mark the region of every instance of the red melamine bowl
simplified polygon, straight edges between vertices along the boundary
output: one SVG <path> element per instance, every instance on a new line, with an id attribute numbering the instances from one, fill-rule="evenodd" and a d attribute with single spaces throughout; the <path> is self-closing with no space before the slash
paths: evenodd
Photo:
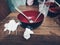
<path id="1" fill-rule="evenodd" d="M 51 2 L 48 4 L 47 2 L 46 5 L 50 5 L 49 12 L 48 11 L 48 16 L 53 17 L 55 17 L 60 14 L 60 7 L 55 3 Z"/>
<path id="2" fill-rule="evenodd" d="M 60 7 L 52 7 L 48 10 L 53 13 L 58 13 L 56 14 L 60 13 Z"/>
<path id="3" fill-rule="evenodd" d="M 20 20 L 22 24 L 22 28 L 23 27 L 25 28 L 29 26 L 35 28 L 39 26 L 42 22 L 44 19 L 44 15 L 42 13 L 36 21 L 35 20 L 37 17 L 39 13 L 39 11 L 35 11 L 34 9 L 34 11 L 32 10 L 30 11 L 25 11 L 23 12 L 26 16 L 31 17 L 33 17 L 30 19 L 36 22 L 30 23 L 29 22 L 26 18 L 27 17 L 24 17 L 21 13 L 17 16 L 18 20 Z"/>
<path id="4" fill-rule="evenodd" d="M 35 20 L 37 17 L 39 13 L 39 11 L 24 11 L 23 13 L 28 17 L 32 17 L 31 20 L 35 21 Z M 28 23 L 29 23 L 27 19 L 20 13 L 18 16 L 18 18 L 21 22 Z M 40 16 L 36 21 L 36 22 L 33 23 L 41 22 L 43 20 L 44 16 L 42 13 Z"/>
<path id="5" fill-rule="evenodd" d="M 60 6 L 59 8 L 57 4 L 52 2 L 49 2 L 45 4 L 49 6 L 50 5 L 49 11 L 53 13 L 58 13 L 60 10 Z"/>

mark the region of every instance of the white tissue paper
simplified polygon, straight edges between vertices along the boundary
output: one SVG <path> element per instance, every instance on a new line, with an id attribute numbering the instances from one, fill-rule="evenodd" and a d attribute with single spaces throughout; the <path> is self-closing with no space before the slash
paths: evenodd
<path id="1" fill-rule="evenodd" d="M 24 33 L 23 36 L 27 41 L 31 36 L 30 34 L 34 34 L 34 32 L 28 28 L 27 27 Z"/>
<path id="2" fill-rule="evenodd" d="M 13 19 L 8 22 L 10 23 L 5 23 L 4 27 L 5 27 L 4 31 L 8 30 L 10 35 L 11 31 L 14 32 L 17 28 L 19 24 L 20 26 L 20 22 L 18 22 L 16 23 L 14 19 Z"/>

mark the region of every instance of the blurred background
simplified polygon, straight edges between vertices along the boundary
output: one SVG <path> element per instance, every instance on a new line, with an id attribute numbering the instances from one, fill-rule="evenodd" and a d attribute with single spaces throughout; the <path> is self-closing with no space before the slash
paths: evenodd
<path id="1" fill-rule="evenodd" d="M 25 40 L 22 35 L 23 35 L 24 30 L 25 29 L 20 26 L 18 26 L 17 31 L 18 32 L 16 36 L 16 30 L 15 32 L 11 32 L 11 33 L 9 36 L 8 31 L 4 31 L 6 32 L 2 31 L 4 30 L 4 24 L 9 22 L 9 20 L 14 19 L 15 19 L 17 23 L 19 20 L 17 18 L 17 17 L 19 13 L 19 11 L 18 13 L 15 9 L 15 7 L 18 7 L 22 12 L 32 10 L 38 11 L 39 9 L 39 5 L 38 0 L 34 0 L 33 2 L 34 2 L 30 7 L 27 3 L 27 0 L 0 0 L 0 45 L 6 45 L 4 44 L 9 45 L 60 45 L 60 7 L 58 6 L 56 5 L 58 4 L 53 3 L 52 2 L 48 12 L 47 17 L 45 17 L 43 23 L 40 25 L 42 26 L 40 26 L 36 29 L 33 30 L 35 34 L 31 35 L 32 36 L 29 40 Z M 60 4 L 60 0 L 56 0 L 59 4 Z"/>

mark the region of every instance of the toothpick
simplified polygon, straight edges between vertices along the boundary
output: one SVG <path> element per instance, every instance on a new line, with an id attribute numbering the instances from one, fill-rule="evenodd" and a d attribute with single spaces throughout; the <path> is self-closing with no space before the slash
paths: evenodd
<path id="1" fill-rule="evenodd" d="M 59 3 L 55 1 L 55 2 L 60 8 L 60 4 Z"/>

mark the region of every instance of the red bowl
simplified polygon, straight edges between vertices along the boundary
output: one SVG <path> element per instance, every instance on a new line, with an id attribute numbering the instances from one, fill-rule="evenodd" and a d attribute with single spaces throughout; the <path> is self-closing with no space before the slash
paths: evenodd
<path id="1" fill-rule="evenodd" d="M 53 13 L 59 13 L 60 9 L 60 8 L 56 3 L 52 3 L 51 1 L 49 11 Z"/>
<path id="2" fill-rule="evenodd" d="M 57 7 L 59 6 L 55 3 L 51 2 L 48 4 L 47 2 L 46 5 L 50 5 L 49 12 L 48 11 L 48 16 L 53 17 L 55 17 L 60 14 L 60 7 Z"/>
<path id="3" fill-rule="evenodd" d="M 35 21 L 35 20 L 37 17 L 39 13 L 39 11 L 25 11 L 23 12 L 26 16 L 31 17 L 31 20 Z M 25 18 L 27 17 L 25 17 L 20 13 L 18 16 L 18 18 L 20 21 L 25 23 L 29 23 L 29 21 Z M 37 20 L 36 20 L 37 21 L 32 23 L 42 22 L 41 21 L 43 20 L 44 16 L 42 13 Z"/>
<path id="4" fill-rule="evenodd" d="M 49 11 L 53 13 L 58 13 L 60 11 L 60 7 L 57 7 L 59 6 L 55 3 L 51 2 L 47 2 L 45 3 L 48 7 L 50 5 Z"/>
<path id="5" fill-rule="evenodd" d="M 50 12 L 55 13 L 60 13 L 60 7 L 51 7 L 49 10 Z"/>
<path id="6" fill-rule="evenodd" d="M 31 28 L 29 27 L 34 28 L 38 28 L 36 27 L 40 26 L 44 19 L 44 15 L 42 13 L 36 21 L 35 20 L 37 17 L 39 13 L 39 11 L 34 11 L 30 10 L 32 11 L 25 11 L 23 12 L 26 16 L 31 17 L 33 17 L 30 19 L 36 22 L 30 23 L 29 22 L 21 13 L 16 17 L 21 21 L 22 25 L 20 25 L 24 28 L 28 27 Z"/>

